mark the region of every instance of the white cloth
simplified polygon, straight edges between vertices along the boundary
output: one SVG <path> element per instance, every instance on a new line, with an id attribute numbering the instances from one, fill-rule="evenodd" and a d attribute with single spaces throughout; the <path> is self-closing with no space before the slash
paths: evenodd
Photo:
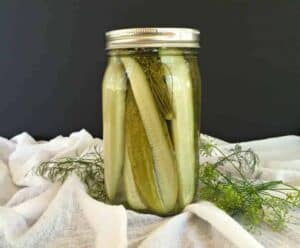
<path id="1" fill-rule="evenodd" d="M 0 248 L 40 248 L 45 247 L 49 248 L 62 247 L 70 248 L 97 247 L 135 247 L 150 248 L 214 247 L 241 247 L 245 248 L 266 247 L 299 247 L 300 241 L 300 226 L 291 223 L 286 230 L 280 233 L 274 233 L 263 225 L 258 234 L 253 235 L 249 233 L 236 221 L 210 203 L 204 201 L 190 205 L 180 214 L 167 218 L 162 218 L 154 215 L 140 214 L 126 209 L 122 206 L 112 206 L 96 201 L 87 195 L 84 186 L 76 176 L 69 177 L 63 185 L 56 183 L 52 184 L 32 173 L 33 169 L 45 160 L 84 153 L 96 144 L 102 146 L 101 140 L 93 138 L 87 131 L 83 130 L 66 137 L 60 136 L 49 141 L 37 142 L 30 135 L 23 133 L 10 140 L 0 137 Z M 281 137 L 242 143 L 242 147 L 252 147 L 261 159 L 261 170 L 265 179 L 281 179 L 300 187 L 300 137 L 294 136 Z M 220 141 L 220 147 L 226 149 L 234 145 Z M 296 211 L 294 214 L 300 224 L 300 212 Z"/>

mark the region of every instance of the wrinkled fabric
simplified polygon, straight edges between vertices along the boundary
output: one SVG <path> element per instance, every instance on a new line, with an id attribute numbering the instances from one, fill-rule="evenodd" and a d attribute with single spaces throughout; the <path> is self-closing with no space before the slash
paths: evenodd
<path id="1" fill-rule="evenodd" d="M 92 137 L 85 129 L 71 134 L 68 138 L 59 136 L 49 141 L 36 141 L 28 133 L 22 133 L 9 140 L 0 137 L 0 248 L 22 248 L 87 247 L 160 247 L 164 248 L 199 247 L 297 247 L 300 242 L 300 211 L 293 212 L 294 220 L 283 232 L 277 233 L 272 232 L 268 227 L 263 225 L 256 234 L 250 234 L 235 220 L 209 202 L 202 201 L 187 206 L 181 214 L 166 218 L 148 214 L 142 214 L 126 209 L 122 206 L 111 206 L 95 200 L 88 195 L 84 186 L 76 175 L 70 176 L 63 184 L 57 183 L 51 183 L 35 174 L 34 170 L 41 162 L 62 157 L 79 155 L 89 151 L 96 145 L 102 147 L 102 140 Z M 281 137 L 241 143 L 244 148 L 251 148 L 260 156 L 260 171 L 264 180 L 283 180 L 296 186 L 300 186 L 300 137 L 294 136 Z M 222 150 L 227 150 L 235 146 L 220 140 L 213 139 Z M 216 157 L 207 158 L 213 161 Z M 211 137 L 203 136 L 205 140 Z"/>

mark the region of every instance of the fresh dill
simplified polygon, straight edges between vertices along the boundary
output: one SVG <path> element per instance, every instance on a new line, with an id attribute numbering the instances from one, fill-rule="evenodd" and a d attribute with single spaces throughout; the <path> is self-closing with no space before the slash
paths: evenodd
<path id="1" fill-rule="evenodd" d="M 225 152 L 212 142 L 201 139 L 199 153 L 202 158 L 217 157 L 216 161 L 210 162 L 207 161 L 200 164 L 199 169 L 199 186 L 197 195 L 195 201 L 202 200 L 206 200 L 212 202 L 232 216 L 239 218 L 248 229 L 253 230 L 262 223 L 269 225 L 273 230 L 278 231 L 282 230 L 289 221 L 290 217 L 289 211 L 294 208 L 300 207 L 300 190 L 281 181 L 261 181 L 257 172 L 259 161 L 258 156 L 250 149 L 244 149 L 238 145 L 226 152 Z M 64 182 L 70 174 L 75 173 L 87 187 L 88 194 L 99 201 L 108 202 L 107 196 L 105 192 L 104 181 L 104 162 L 102 153 L 99 152 L 99 147 L 95 147 L 93 151 L 83 155 L 74 157 L 68 157 L 44 162 L 35 170 L 36 174 L 41 176 L 53 182 Z"/>
<path id="2" fill-rule="evenodd" d="M 76 174 L 86 186 L 88 194 L 95 199 L 103 202 L 107 202 L 108 198 L 105 192 L 104 179 L 104 162 L 102 153 L 99 151 L 99 147 L 94 147 L 93 151 L 87 153 L 80 156 L 72 157 L 67 157 L 59 159 L 47 161 L 40 164 L 35 170 L 36 174 L 41 176 L 53 182 L 64 182 L 70 174 Z"/>
<path id="3" fill-rule="evenodd" d="M 281 181 L 270 181 L 264 182 L 259 179 L 259 174 L 255 174 L 259 162 L 258 157 L 251 149 L 243 150 L 241 146 L 237 145 L 226 154 L 216 145 L 211 142 L 202 141 L 200 145 L 200 154 L 203 156 L 210 156 L 214 153 L 220 155 L 215 163 L 207 162 L 202 163 L 199 168 L 199 178 L 200 184 L 197 197 L 200 200 L 206 200 L 212 202 L 217 206 L 233 216 L 238 216 L 249 230 L 254 230 L 256 226 L 264 223 L 270 226 L 273 230 L 278 231 L 284 229 L 290 218 L 289 211 L 294 208 L 300 207 L 300 190 Z"/>

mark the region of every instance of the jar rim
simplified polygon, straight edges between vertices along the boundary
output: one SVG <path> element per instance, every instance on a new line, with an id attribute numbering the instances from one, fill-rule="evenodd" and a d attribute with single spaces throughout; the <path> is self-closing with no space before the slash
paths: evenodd
<path id="1" fill-rule="evenodd" d="M 188 28 L 176 28 L 154 27 L 147 27 L 143 28 L 133 28 L 119 29 L 113 30 L 106 32 L 106 50 L 117 49 L 135 48 L 152 47 L 168 47 L 191 48 L 199 48 L 199 41 L 200 31 L 196 29 Z"/>

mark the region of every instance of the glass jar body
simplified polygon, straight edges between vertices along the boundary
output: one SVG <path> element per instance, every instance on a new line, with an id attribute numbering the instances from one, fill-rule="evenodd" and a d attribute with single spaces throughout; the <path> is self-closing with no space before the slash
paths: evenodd
<path id="1" fill-rule="evenodd" d="M 193 201 L 197 186 L 198 156 L 198 144 L 200 113 L 200 102 L 201 82 L 195 49 L 171 48 L 140 48 L 136 49 L 127 49 L 111 50 L 109 54 L 108 65 L 104 76 L 102 88 L 104 154 L 105 172 L 105 185 L 107 194 L 111 202 L 122 203 L 135 210 L 162 215 L 168 215 L 176 213 Z"/>

